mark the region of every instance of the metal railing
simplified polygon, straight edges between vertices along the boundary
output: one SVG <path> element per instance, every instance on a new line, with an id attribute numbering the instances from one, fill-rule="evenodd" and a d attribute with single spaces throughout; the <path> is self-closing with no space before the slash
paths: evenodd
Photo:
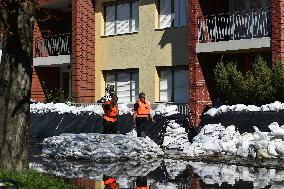
<path id="1" fill-rule="evenodd" d="M 152 105 L 151 103 L 151 108 L 154 109 L 160 104 L 165 104 L 166 106 L 175 105 L 177 106 L 177 111 L 184 115 L 189 115 L 189 108 L 188 104 L 184 103 L 153 103 Z M 69 103 L 69 105 L 79 107 L 79 106 L 86 107 L 92 105 L 101 105 L 104 103 Z M 135 103 L 129 103 L 126 105 L 130 108 L 133 108 L 134 104 Z"/>
<path id="2" fill-rule="evenodd" d="M 198 42 L 203 43 L 223 41 L 235 40 L 267 37 L 271 36 L 272 25 L 271 24 L 271 8 L 261 9 L 245 11 L 241 12 L 229 13 L 207 16 L 202 16 L 197 18 L 198 28 Z"/>
<path id="3" fill-rule="evenodd" d="M 46 36 L 40 37 L 35 40 L 35 57 L 45 57 L 50 56 L 67 55 L 71 54 L 71 46 L 72 38 L 70 33 L 64 33 L 66 34 L 62 34 L 53 36 Z"/>

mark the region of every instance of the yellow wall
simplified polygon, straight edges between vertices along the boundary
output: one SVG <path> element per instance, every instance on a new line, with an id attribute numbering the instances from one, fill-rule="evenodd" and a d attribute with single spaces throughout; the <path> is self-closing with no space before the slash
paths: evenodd
<path id="1" fill-rule="evenodd" d="M 188 31 L 187 27 L 162 29 L 157 29 L 158 16 L 156 6 L 153 0 L 139 0 L 139 32 L 137 33 L 111 36 L 103 36 L 104 30 L 104 22 L 103 13 L 104 9 L 103 4 L 105 2 L 112 2 L 109 0 L 96 0 L 96 59 L 96 100 L 100 99 L 100 97 L 104 95 L 104 84 L 103 70 L 125 69 L 134 68 L 139 69 L 139 91 L 143 91 L 146 93 L 146 97 L 152 102 L 158 101 L 159 97 L 159 79 L 157 75 L 156 67 L 165 66 L 171 66 L 188 65 L 188 38 L 187 40 Z"/>

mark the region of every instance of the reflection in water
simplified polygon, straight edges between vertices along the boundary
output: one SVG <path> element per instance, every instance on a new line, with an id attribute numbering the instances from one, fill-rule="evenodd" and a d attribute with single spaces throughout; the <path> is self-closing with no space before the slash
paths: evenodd
<path id="1" fill-rule="evenodd" d="M 145 187 L 146 182 L 149 189 L 206 189 L 229 188 L 244 189 L 242 188 L 253 189 L 267 188 L 276 189 L 284 189 L 284 170 L 280 170 L 239 166 L 222 164 L 211 164 L 199 162 L 188 162 L 180 160 L 160 159 L 147 160 L 143 161 L 111 162 L 100 163 L 96 162 L 68 161 L 66 160 L 42 158 L 37 156 L 41 151 L 39 146 L 35 145 L 35 149 L 31 149 L 33 155 L 30 159 L 30 167 L 41 172 L 44 172 L 64 178 L 68 182 L 74 185 L 82 187 L 86 189 L 105 189 L 106 178 L 111 177 L 115 179 L 117 188 L 122 189 L 134 189 L 138 187 Z"/>
<path id="2" fill-rule="evenodd" d="M 126 162 L 102 163 L 78 162 L 72 162 L 64 160 L 58 160 L 42 159 L 41 162 L 36 162 L 30 163 L 31 168 L 66 178 L 69 183 L 89 189 L 105 189 L 106 178 L 114 178 L 117 188 L 132 189 L 139 186 L 147 184 L 146 186 L 150 189 L 172 189 L 176 188 L 181 189 L 233 188 L 241 188 L 258 189 L 263 188 L 284 189 L 284 170 L 280 170 L 260 168 L 252 168 L 234 165 L 218 164 L 210 164 L 199 162 L 189 162 L 178 160 L 171 160 L 167 159 L 163 160 L 156 160 L 141 162 L 130 161 Z"/>

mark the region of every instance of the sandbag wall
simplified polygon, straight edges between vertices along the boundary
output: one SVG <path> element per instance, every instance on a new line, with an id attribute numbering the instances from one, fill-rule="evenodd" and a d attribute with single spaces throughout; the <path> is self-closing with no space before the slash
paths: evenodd
<path id="1" fill-rule="evenodd" d="M 81 133 L 102 133 L 103 129 L 103 120 L 101 115 L 84 113 L 85 114 L 78 114 L 78 115 L 70 113 L 59 114 L 56 112 L 40 113 L 30 113 L 30 137 L 35 138 L 45 138 L 59 135 L 63 133 L 72 133 L 76 134 Z M 159 145 L 162 144 L 165 132 L 166 132 L 166 125 L 169 120 L 174 120 L 185 128 L 188 128 L 187 116 L 180 114 L 176 114 L 169 117 L 165 117 L 161 115 L 154 115 L 155 123 L 153 125 L 150 123 L 147 128 L 146 134 L 154 141 Z M 118 117 L 118 130 L 123 134 L 130 132 L 133 128 L 133 115 L 129 114 L 123 114 Z"/>
<path id="2" fill-rule="evenodd" d="M 245 112 L 237 112 L 232 111 L 216 115 L 212 117 L 210 115 L 206 115 L 202 117 L 202 120 L 200 124 L 201 127 L 208 124 L 217 124 L 221 123 L 224 127 L 225 126 L 235 125 L 241 133 L 247 132 L 251 133 L 255 131 L 254 130 L 253 126 L 257 126 L 261 132 L 270 132 L 270 130 L 268 127 L 271 123 L 276 122 L 280 125 L 284 125 L 284 111 L 266 112 L 255 112 L 251 111 Z"/>

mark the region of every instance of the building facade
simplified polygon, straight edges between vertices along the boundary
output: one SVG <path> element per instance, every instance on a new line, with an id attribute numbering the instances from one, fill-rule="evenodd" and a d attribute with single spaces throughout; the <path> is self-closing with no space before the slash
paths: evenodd
<path id="1" fill-rule="evenodd" d="M 160 102 L 184 103 L 189 104 L 191 118 L 194 125 L 198 125 L 202 111 L 218 98 L 215 91 L 213 72 L 214 67 L 221 57 L 227 60 L 238 61 L 243 69 L 250 69 L 252 60 L 259 54 L 266 58 L 271 63 L 278 59 L 283 60 L 283 21 L 282 10 L 284 6 L 284 0 L 218 0 L 218 3 L 207 0 L 99 0 L 95 1 L 87 0 L 43 0 L 39 2 L 41 8 L 48 11 L 51 16 L 47 19 L 37 19 L 34 34 L 34 67 L 32 87 L 32 99 L 38 101 L 45 101 L 45 89 L 54 90 L 63 89 L 66 98 L 71 97 L 75 102 L 96 103 L 105 93 L 105 89 L 108 84 L 114 85 L 120 102 L 131 103 L 136 101 L 138 93 L 144 91 L 151 103 Z"/>

